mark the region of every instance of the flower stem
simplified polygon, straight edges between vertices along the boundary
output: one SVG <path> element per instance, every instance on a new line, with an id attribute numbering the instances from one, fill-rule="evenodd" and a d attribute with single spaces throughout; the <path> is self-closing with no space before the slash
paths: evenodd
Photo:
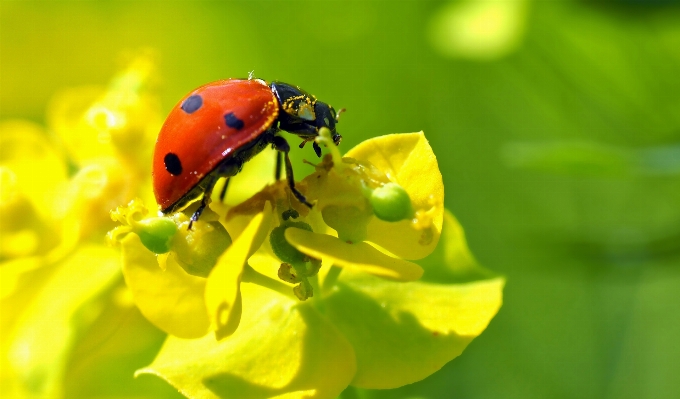
<path id="1" fill-rule="evenodd" d="M 323 282 L 323 291 L 327 291 L 331 289 L 335 284 L 343 268 L 335 266 L 331 266 L 329 271 L 326 276 Z"/>
<path id="2" fill-rule="evenodd" d="M 297 297 L 295 296 L 291 287 L 281 282 L 264 275 L 260 273 L 247 264 L 244 268 L 242 276 L 242 282 L 253 283 L 272 290 L 297 301 Z"/>
<path id="3" fill-rule="evenodd" d="M 322 296 L 322 291 L 320 287 L 318 275 L 308 277 L 309 282 L 312 286 L 314 295 L 310 303 L 314 306 L 319 313 L 324 314 L 326 313 L 326 308 Z"/>

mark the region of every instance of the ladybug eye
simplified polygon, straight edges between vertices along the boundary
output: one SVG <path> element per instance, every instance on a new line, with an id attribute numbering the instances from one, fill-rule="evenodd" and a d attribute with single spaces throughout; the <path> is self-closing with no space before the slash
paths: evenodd
<path id="1" fill-rule="evenodd" d="M 193 113 L 199 109 L 202 105 L 203 101 L 202 102 L 202 97 L 199 95 L 193 95 L 189 97 L 182 103 L 181 108 L 184 111 L 189 114 Z"/>
<path id="2" fill-rule="evenodd" d="M 168 172 L 173 175 L 176 176 L 181 174 L 183 169 L 179 158 L 176 154 L 172 153 L 165 154 L 164 161 L 165 167 Z"/>

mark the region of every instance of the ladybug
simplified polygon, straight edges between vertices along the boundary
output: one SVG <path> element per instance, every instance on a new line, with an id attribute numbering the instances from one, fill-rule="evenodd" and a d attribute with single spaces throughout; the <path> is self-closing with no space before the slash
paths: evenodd
<path id="1" fill-rule="evenodd" d="M 155 198 L 164 214 L 175 212 L 203 194 L 200 206 L 192 215 L 190 225 L 197 220 L 209 202 L 212 191 L 219 178 L 229 178 L 239 173 L 246 162 L 270 145 L 279 151 L 277 156 L 276 179 L 280 177 L 282 156 L 285 160 L 285 168 L 288 185 L 294 196 L 304 205 L 312 206 L 295 187 L 292 165 L 288 155 L 290 147 L 286 140 L 277 134 L 282 130 L 295 134 L 303 140 L 299 148 L 311 141 L 316 154 L 321 157 L 321 149 L 314 140 L 319 135 L 319 129 L 325 127 L 330 129 L 335 146 L 339 144 L 342 137 L 336 130 L 338 115 L 332 106 L 320 101 L 297 86 L 275 81 L 269 84 L 263 80 L 250 78 L 221 80 L 206 84 L 189 93 L 173 108 L 161 129 L 156 142 L 153 161 L 153 182 Z M 228 179 L 220 195 L 220 201 L 225 197 Z"/>

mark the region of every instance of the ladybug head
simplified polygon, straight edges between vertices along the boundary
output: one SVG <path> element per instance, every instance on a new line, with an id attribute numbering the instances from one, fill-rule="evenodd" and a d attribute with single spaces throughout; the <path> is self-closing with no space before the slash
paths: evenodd
<path id="1" fill-rule="evenodd" d="M 328 128 L 331 132 L 333 140 L 335 145 L 339 145 L 341 141 L 342 137 L 336 130 L 336 124 L 338 121 L 339 112 L 337 114 L 333 107 L 327 104 L 320 101 L 316 101 L 315 106 L 316 124 L 317 130 L 323 127 Z M 340 111 L 340 113 L 344 111 L 344 109 Z"/>
<path id="2" fill-rule="evenodd" d="M 273 81 L 270 86 L 280 105 L 279 121 L 281 129 L 299 135 L 307 140 L 311 134 L 324 127 L 328 128 L 331 132 L 335 144 L 338 145 L 342 139 L 341 135 L 337 133 L 336 128 L 339 114 L 329 105 L 323 102 L 319 101 L 312 95 L 306 92 L 297 86 L 277 81 Z"/>

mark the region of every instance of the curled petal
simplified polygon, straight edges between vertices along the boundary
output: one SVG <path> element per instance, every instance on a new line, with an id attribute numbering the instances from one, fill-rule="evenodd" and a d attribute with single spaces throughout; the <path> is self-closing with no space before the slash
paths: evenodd
<path id="1" fill-rule="evenodd" d="M 172 258 L 168 256 L 165 270 L 160 268 L 155 255 L 143 246 L 137 234 L 129 234 L 121 240 L 122 250 L 123 275 L 134 297 L 136 303 L 143 315 L 157 327 L 170 334 L 185 338 L 195 338 L 203 336 L 208 332 L 209 320 L 204 299 L 204 293 L 206 279 L 189 275 Z"/>
<path id="2" fill-rule="evenodd" d="M 169 336 L 151 365 L 137 372 L 137 374 L 153 374 L 167 381 L 185 395 L 192 398 L 271 398 L 275 397 L 298 398 L 336 398 L 352 379 L 356 369 L 354 351 L 345 338 L 323 317 L 310 306 L 306 306 L 273 291 L 254 284 L 243 283 L 241 289 L 243 300 L 243 315 L 239 327 L 233 335 L 219 342 L 211 333 L 197 340 L 187 340 Z"/>
<path id="3" fill-rule="evenodd" d="M 357 269 L 381 277 L 401 281 L 411 281 L 419 279 L 423 273 L 423 269 L 414 263 L 386 255 L 369 244 L 362 242 L 352 244 L 346 243 L 335 237 L 323 234 L 318 234 L 295 228 L 288 228 L 285 233 L 286 239 L 298 250 L 313 258 L 320 259 L 327 259 L 335 265 L 340 267 Z"/>
<path id="4" fill-rule="evenodd" d="M 444 185 L 436 158 L 423 132 L 404 134 L 394 134 L 374 138 L 363 142 L 348 152 L 347 156 L 362 162 L 369 162 L 384 173 L 391 182 L 398 183 L 409 195 L 413 208 L 416 212 L 416 219 L 421 218 L 419 225 L 407 220 L 394 223 L 372 218 L 368 225 L 367 241 L 373 242 L 402 258 L 409 259 L 420 259 L 432 252 L 437 245 L 443 222 Z"/>
<path id="5" fill-rule="evenodd" d="M 244 267 L 248 259 L 262 244 L 266 237 L 271 219 L 271 206 L 268 201 L 264 211 L 254 217 L 243 232 L 219 258 L 216 265 L 208 276 L 205 293 L 205 300 L 212 325 L 215 330 L 217 339 L 221 339 L 233 333 L 238 325 L 241 315 L 240 292 L 241 278 Z"/>

